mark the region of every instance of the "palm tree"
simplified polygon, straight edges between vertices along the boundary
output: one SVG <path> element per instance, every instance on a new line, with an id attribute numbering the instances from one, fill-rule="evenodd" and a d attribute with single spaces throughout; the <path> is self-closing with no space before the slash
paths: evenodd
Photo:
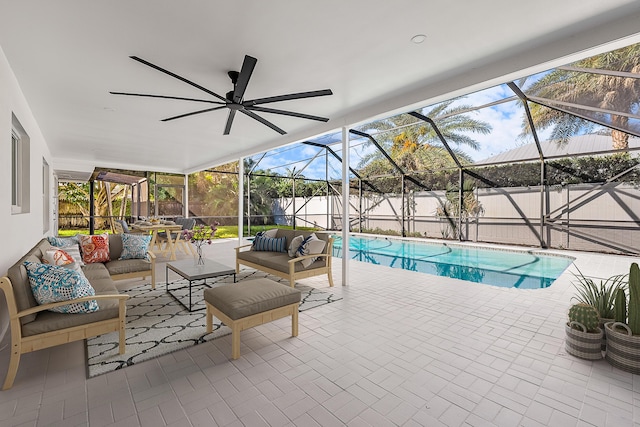
<path id="1" fill-rule="evenodd" d="M 371 123 L 366 127 L 370 130 L 387 131 L 378 134 L 375 138 L 397 164 L 408 171 L 431 169 L 435 167 L 456 166 L 446 150 L 441 147 L 441 142 L 434 128 L 430 125 L 407 114 L 402 114 Z M 455 98 L 426 108 L 420 113 L 436 121 L 439 130 L 451 148 L 464 163 L 472 160 L 460 150 L 461 145 L 474 149 L 478 149 L 478 142 L 464 132 L 470 132 L 484 134 L 490 133 L 492 128 L 490 124 L 474 119 L 464 112 L 470 109 L 469 105 L 451 106 L 461 98 Z M 382 153 L 376 151 L 363 157 L 360 166 L 361 167 L 383 157 Z M 390 172 L 395 172 L 390 164 L 386 169 Z"/>
<path id="2" fill-rule="evenodd" d="M 445 193 L 445 199 L 439 201 L 439 205 L 436 211 L 436 216 L 446 220 L 446 225 L 442 232 L 443 237 L 447 238 L 458 235 L 457 223 L 455 217 L 459 215 L 465 222 L 468 218 L 482 216 L 484 213 L 484 208 L 474 195 L 475 185 L 470 181 L 464 181 L 462 188 L 462 205 L 460 205 L 459 191 L 459 187 L 449 183 Z"/>
<path id="3" fill-rule="evenodd" d="M 569 69 L 554 69 L 525 89 L 527 95 L 574 104 L 584 105 L 616 112 L 637 114 L 640 97 L 640 79 L 631 77 L 601 73 L 593 73 L 585 70 L 575 71 L 576 68 L 607 71 L 620 71 L 630 73 L 640 73 L 640 43 L 572 63 Z M 590 132 L 594 127 L 594 123 L 573 115 L 565 113 L 533 103 L 530 107 L 535 127 L 543 130 L 553 125 L 551 138 L 565 144 L 570 137 L 580 132 Z M 597 113 L 597 117 L 604 122 L 608 122 L 620 129 L 627 128 L 629 117 L 607 113 Z M 613 149 L 627 150 L 629 134 L 612 128 L 611 132 Z M 523 136 L 530 132 L 527 117 L 523 117 Z"/>

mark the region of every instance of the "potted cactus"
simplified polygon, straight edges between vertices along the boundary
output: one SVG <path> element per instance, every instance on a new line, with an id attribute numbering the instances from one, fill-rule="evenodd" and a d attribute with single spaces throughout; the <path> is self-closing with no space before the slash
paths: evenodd
<path id="1" fill-rule="evenodd" d="M 602 358 L 601 345 L 603 334 L 603 330 L 598 326 L 599 322 L 599 313 L 594 307 L 585 303 L 578 303 L 571 307 L 568 314 L 569 320 L 566 325 L 565 329 L 566 333 L 565 346 L 567 353 L 580 358 L 591 360 L 597 360 Z"/>
<path id="2" fill-rule="evenodd" d="M 628 305 L 624 289 L 619 289 L 616 294 L 614 315 L 615 322 L 606 323 L 605 328 L 607 339 L 607 349 L 605 359 L 613 366 L 631 373 L 640 374 L 640 269 L 637 263 L 631 263 L 628 286 L 629 292 Z"/>
<path id="3" fill-rule="evenodd" d="M 576 290 L 577 294 L 572 298 L 577 302 L 588 304 L 596 308 L 599 314 L 599 326 L 604 332 L 604 324 L 614 320 L 614 301 L 616 297 L 617 290 L 626 288 L 627 281 L 627 274 L 621 274 L 612 276 L 606 279 L 599 280 L 584 276 L 582 272 L 576 267 L 578 274 L 573 273 L 576 280 L 572 283 Z M 606 335 L 603 335 L 601 350 L 606 351 Z"/>

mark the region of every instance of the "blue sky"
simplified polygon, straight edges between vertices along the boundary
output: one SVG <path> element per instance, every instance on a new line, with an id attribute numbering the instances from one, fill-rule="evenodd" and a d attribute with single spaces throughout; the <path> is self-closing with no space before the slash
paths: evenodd
<path id="1" fill-rule="evenodd" d="M 525 138 L 520 137 L 524 112 L 522 104 L 515 100 L 476 110 L 466 113 L 474 119 L 486 122 L 491 125 L 492 131 L 487 135 L 468 133 L 469 136 L 478 142 L 479 150 L 474 150 L 468 147 L 459 147 L 475 161 L 482 160 L 533 141 L 530 136 Z M 286 174 L 295 167 L 296 172 L 305 167 L 302 173 L 307 178 L 324 179 L 326 167 L 324 152 L 321 148 L 298 143 L 268 152 L 259 164 L 259 169 L 269 169 L 280 174 Z M 507 85 L 503 84 L 470 94 L 456 101 L 452 106 L 459 105 L 470 105 L 476 107 L 515 96 L 513 92 Z M 363 157 L 375 149 L 362 138 L 351 140 L 350 163 L 355 170 Z M 314 140 L 323 144 L 329 141 L 338 141 L 329 146 L 341 156 L 340 132 L 320 137 Z M 339 178 L 341 174 L 341 164 L 336 160 L 330 157 L 329 166 L 329 178 Z M 537 133 L 541 141 L 546 140 L 550 134 L 550 129 Z M 322 155 L 314 160 L 308 166 L 307 163 L 322 150 Z M 528 83 L 538 78 L 540 74 L 529 78 Z M 255 155 L 253 159 L 258 160 L 262 155 Z"/>

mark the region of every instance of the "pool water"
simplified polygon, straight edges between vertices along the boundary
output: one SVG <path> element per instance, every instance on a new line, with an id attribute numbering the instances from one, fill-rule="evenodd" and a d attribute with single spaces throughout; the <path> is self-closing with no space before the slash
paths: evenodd
<path id="1" fill-rule="evenodd" d="M 529 250 L 517 251 L 457 245 L 448 243 L 439 243 L 421 242 L 381 237 L 372 237 L 350 236 L 349 255 L 350 259 L 386 266 L 502 287 L 511 287 L 524 289 L 548 288 L 556 279 L 573 261 L 573 257 L 557 255 L 545 255 Z M 342 239 L 340 236 L 335 236 L 333 255 L 337 257 L 343 257 Z"/>

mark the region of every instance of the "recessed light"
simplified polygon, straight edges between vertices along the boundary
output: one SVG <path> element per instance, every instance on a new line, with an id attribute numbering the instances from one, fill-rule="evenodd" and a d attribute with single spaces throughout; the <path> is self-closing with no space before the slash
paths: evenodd
<path id="1" fill-rule="evenodd" d="M 427 37 L 423 34 L 416 34 L 418 35 L 414 35 L 411 39 L 412 42 L 416 44 L 419 44 L 425 41 Z"/>

